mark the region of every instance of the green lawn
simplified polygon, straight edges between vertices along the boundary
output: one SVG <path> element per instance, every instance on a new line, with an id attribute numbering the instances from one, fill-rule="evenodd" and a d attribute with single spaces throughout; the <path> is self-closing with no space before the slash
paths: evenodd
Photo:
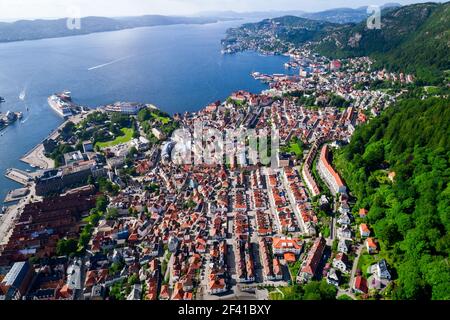
<path id="1" fill-rule="evenodd" d="M 377 261 L 376 256 L 377 255 L 371 255 L 366 252 L 365 249 L 364 250 L 359 259 L 357 268 L 361 270 L 362 274 L 367 276 L 367 273 L 368 267 L 372 265 Z"/>
<path id="2" fill-rule="evenodd" d="M 289 263 L 288 266 L 289 269 L 292 277 L 292 281 L 295 282 L 298 274 L 298 272 L 301 266 L 301 262 L 302 261 L 298 260 L 294 263 Z"/>
<path id="3" fill-rule="evenodd" d="M 291 139 L 290 144 L 282 148 L 282 151 L 288 153 L 294 153 L 298 159 L 301 159 L 303 156 L 303 150 L 299 143 Z"/>
<path id="4" fill-rule="evenodd" d="M 166 124 L 170 122 L 172 120 L 168 117 L 161 116 L 154 112 L 152 114 L 153 119 L 155 119 L 157 121 L 161 121 L 162 124 Z"/>
<path id="5" fill-rule="evenodd" d="M 299 290 L 299 286 L 297 285 L 293 285 L 289 286 L 283 287 L 278 287 L 278 288 L 282 293 L 275 289 L 275 290 L 270 292 L 269 295 L 269 300 L 299 300 L 301 296 L 300 297 Z"/>
<path id="6" fill-rule="evenodd" d="M 427 93 L 430 94 L 435 94 L 439 92 L 439 87 L 435 86 L 425 86 L 424 88 Z"/>
<path id="7" fill-rule="evenodd" d="M 330 231 L 331 233 L 329 225 L 324 225 L 321 230 L 322 234 L 323 237 L 328 238 L 330 235 Z"/>
<path id="8" fill-rule="evenodd" d="M 119 136 L 115 139 L 111 141 L 103 142 L 97 142 L 96 145 L 100 148 L 105 148 L 115 146 L 119 144 L 122 144 L 131 141 L 131 140 L 133 136 L 133 129 L 129 128 L 122 128 L 121 130 L 123 134 L 122 136 Z"/>
<path id="9" fill-rule="evenodd" d="M 302 156 L 303 152 L 299 145 L 296 143 L 291 143 L 289 147 L 289 151 L 294 153 L 298 156 Z"/>

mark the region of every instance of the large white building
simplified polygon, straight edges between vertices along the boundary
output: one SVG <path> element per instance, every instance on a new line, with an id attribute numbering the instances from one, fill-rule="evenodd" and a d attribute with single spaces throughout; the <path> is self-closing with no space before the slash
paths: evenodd
<path id="1" fill-rule="evenodd" d="M 105 108 L 106 111 L 111 112 L 119 112 L 128 115 L 136 115 L 142 109 L 146 107 L 144 104 L 134 103 L 122 102 L 118 102 L 112 105 L 107 105 Z"/>
<path id="2" fill-rule="evenodd" d="M 342 193 L 346 193 L 346 187 L 343 183 L 338 173 L 332 167 L 329 162 L 329 150 L 327 145 L 324 145 L 321 151 L 320 157 L 318 162 L 318 166 L 317 166 L 319 174 L 324 181 L 330 189 L 330 191 L 334 194 Z"/>

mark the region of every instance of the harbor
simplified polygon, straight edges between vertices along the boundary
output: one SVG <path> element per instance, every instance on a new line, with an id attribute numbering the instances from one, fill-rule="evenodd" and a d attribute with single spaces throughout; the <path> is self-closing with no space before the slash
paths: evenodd
<path id="1" fill-rule="evenodd" d="M 31 170 L 23 170 L 15 168 L 11 168 L 7 169 L 4 175 L 8 179 L 17 183 L 23 186 L 22 188 L 15 189 L 8 192 L 3 202 L 4 204 L 16 202 L 26 198 L 29 195 L 32 188 L 32 184 L 36 176 L 43 172 L 40 170 L 46 170 L 54 168 L 55 164 L 53 159 L 47 157 L 44 145 L 46 141 L 54 140 L 58 139 L 61 131 L 68 122 L 78 123 L 88 114 L 82 107 L 69 116 L 64 118 L 67 119 L 55 129 L 51 131 L 49 135 L 41 142 L 35 146 L 19 160 L 27 164 L 32 168 L 39 169 L 33 173 Z"/>
<path id="2" fill-rule="evenodd" d="M 30 190 L 27 188 L 21 188 L 13 190 L 9 191 L 4 201 L 5 204 L 15 202 L 20 200 L 24 198 L 29 194 Z"/>
<path id="3" fill-rule="evenodd" d="M 65 116 L 65 111 L 61 113 L 60 111 L 50 104 L 51 96 L 49 99 L 49 103 L 50 107 L 66 120 L 48 135 L 42 142 L 38 144 L 32 149 L 23 156 L 20 160 L 34 168 L 37 168 L 45 170 L 54 168 L 54 161 L 45 155 L 44 141 L 54 140 L 58 139 L 61 131 L 67 124 L 69 122 L 76 124 L 83 120 L 85 116 L 89 113 L 85 108 L 77 106 L 76 108 L 74 104 L 71 104 L 76 111 L 70 113 Z M 69 93 L 67 90 L 65 93 L 67 98 Z"/>
<path id="4" fill-rule="evenodd" d="M 28 186 L 33 180 L 35 174 L 29 173 L 18 169 L 12 168 L 6 170 L 5 176 L 10 179 L 24 186 Z"/>

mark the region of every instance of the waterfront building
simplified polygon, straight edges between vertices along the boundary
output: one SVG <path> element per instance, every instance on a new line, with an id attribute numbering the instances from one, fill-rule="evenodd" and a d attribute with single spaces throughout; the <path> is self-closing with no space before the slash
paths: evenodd
<path id="1" fill-rule="evenodd" d="M 68 235 L 72 236 L 77 235 L 80 227 L 78 223 L 83 215 L 89 212 L 96 204 L 95 188 L 91 186 L 63 196 L 46 198 L 39 202 L 30 203 L 25 206 L 21 215 L 15 224 L 7 244 L 4 245 L 0 257 L 0 265 L 8 265 L 13 262 L 26 260 L 32 256 L 39 258 L 55 255 L 58 240 Z"/>
<path id="2" fill-rule="evenodd" d="M 146 107 L 144 104 L 137 103 L 121 102 L 117 102 L 117 103 L 110 105 L 105 106 L 105 111 L 110 112 L 119 112 L 128 115 L 137 115 L 140 110 Z"/>
<path id="3" fill-rule="evenodd" d="M 51 194 L 58 193 L 69 187 L 78 185 L 83 182 L 85 183 L 90 176 L 96 178 L 106 176 L 107 170 L 100 166 L 98 166 L 95 160 L 90 160 L 86 161 L 81 161 L 72 163 L 59 169 L 53 169 L 45 171 L 35 179 L 35 183 L 36 195 L 41 196 L 45 196 Z"/>

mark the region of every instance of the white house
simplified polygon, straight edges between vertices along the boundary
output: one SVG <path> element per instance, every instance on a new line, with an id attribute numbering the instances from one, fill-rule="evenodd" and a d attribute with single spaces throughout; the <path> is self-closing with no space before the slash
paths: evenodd
<path id="1" fill-rule="evenodd" d="M 347 240 L 343 239 L 339 240 L 337 250 L 337 251 L 343 253 L 348 254 L 350 250 L 350 246 Z"/>
<path id="2" fill-rule="evenodd" d="M 333 258 L 332 266 L 337 269 L 344 273 L 347 273 L 348 271 L 348 258 L 346 254 L 344 253 L 338 253 L 334 259 Z"/>
<path id="3" fill-rule="evenodd" d="M 342 213 L 339 217 L 337 221 L 339 224 L 344 225 L 350 225 L 352 220 L 351 217 L 349 213 Z"/>
<path id="4" fill-rule="evenodd" d="M 380 279 L 382 279 L 391 280 L 391 276 L 389 271 L 387 267 L 386 261 L 383 259 L 378 262 L 378 263 L 374 265 L 375 272 L 374 274 Z"/>
<path id="5" fill-rule="evenodd" d="M 352 232 L 349 226 L 347 225 L 345 225 L 341 227 L 337 230 L 337 236 L 339 240 L 343 239 L 347 239 L 351 240 L 352 238 Z"/>
<path id="6" fill-rule="evenodd" d="M 327 276 L 326 280 L 328 284 L 331 284 L 337 287 L 338 286 L 340 281 L 335 269 L 333 268 L 331 268 L 328 273 Z"/>

